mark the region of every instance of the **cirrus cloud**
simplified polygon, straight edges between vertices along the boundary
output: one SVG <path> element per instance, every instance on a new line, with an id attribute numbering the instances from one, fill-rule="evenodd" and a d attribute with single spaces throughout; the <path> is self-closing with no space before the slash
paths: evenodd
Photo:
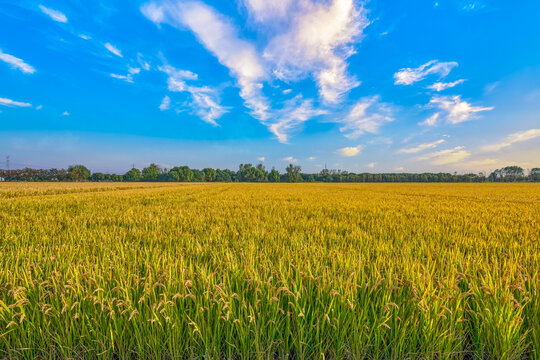
<path id="1" fill-rule="evenodd" d="M 68 20 L 65 14 L 57 10 L 52 9 L 44 6 L 43 5 L 39 5 L 40 10 L 45 14 L 47 15 L 53 20 L 57 22 L 63 23 L 67 23 L 69 21 Z"/>
<path id="2" fill-rule="evenodd" d="M 422 80 L 429 75 L 436 74 L 443 78 L 449 74 L 453 68 L 458 66 L 458 62 L 440 62 L 437 60 L 432 60 L 416 68 L 404 68 L 394 74 L 395 84 L 398 85 L 411 85 Z"/>
<path id="3" fill-rule="evenodd" d="M 540 129 L 532 129 L 518 132 L 508 135 L 504 140 L 499 143 L 494 144 L 485 146 L 481 148 L 482 151 L 491 152 L 495 152 L 500 150 L 511 146 L 516 143 L 523 142 L 534 139 L 540 137 Z"/>
<path id="4" fill-rule="evenodd" d="M 21 59 L 9 54 L 5 53 L 0 49 L 0 60 L 5 62 L 11 66 L 12 68 L 17 69 L 21 71 L 26 74 L 33 74 L 36 72 L 35 68 L 30 65 L 26 63 Z"/>

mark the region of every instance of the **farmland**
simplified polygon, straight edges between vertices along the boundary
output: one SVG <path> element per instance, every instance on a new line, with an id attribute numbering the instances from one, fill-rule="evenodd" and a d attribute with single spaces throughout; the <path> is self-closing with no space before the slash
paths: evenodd
<path id="1" fill-rule="evenodd" d="M 461 359 L 465 357 L 503 359 L 540 358 L 540 184 L 279 184 L 61 183 L 0 183 L 0 357 L 21 358 L 292 358 Z"/>

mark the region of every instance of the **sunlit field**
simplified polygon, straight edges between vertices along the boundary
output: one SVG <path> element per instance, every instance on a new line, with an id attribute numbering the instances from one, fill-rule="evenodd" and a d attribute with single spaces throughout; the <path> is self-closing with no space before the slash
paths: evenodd
<path id="1" fill-rule="evenodd" d="M 0 358 L 107 358 L 136 359 L 188 358 L 445 359 L 482 358 L 499 359 L 540 358 L 540 184 L 182 184 L 0 183 Z"/>

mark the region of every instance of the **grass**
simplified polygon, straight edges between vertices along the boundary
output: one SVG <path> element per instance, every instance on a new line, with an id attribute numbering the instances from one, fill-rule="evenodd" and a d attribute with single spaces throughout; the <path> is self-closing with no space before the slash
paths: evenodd
<path id="1" fill-rule="evenodd" d="M 187 358 L 450 359 L 477 358 L 505 359 L 540 358 L 540 184 L 48 184 L 0 184 L 0 358 Z"/>

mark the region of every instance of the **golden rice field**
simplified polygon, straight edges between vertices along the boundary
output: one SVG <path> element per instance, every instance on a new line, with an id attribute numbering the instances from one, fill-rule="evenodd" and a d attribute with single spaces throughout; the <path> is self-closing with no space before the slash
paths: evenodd
<path id="1" fill-rule="evenodd" d="M 221 358 L 264 359 L 540 359 L 540 184 L 89 184 L 52 184 L 0 183 L 0 358 L 216 359 Z"/>

